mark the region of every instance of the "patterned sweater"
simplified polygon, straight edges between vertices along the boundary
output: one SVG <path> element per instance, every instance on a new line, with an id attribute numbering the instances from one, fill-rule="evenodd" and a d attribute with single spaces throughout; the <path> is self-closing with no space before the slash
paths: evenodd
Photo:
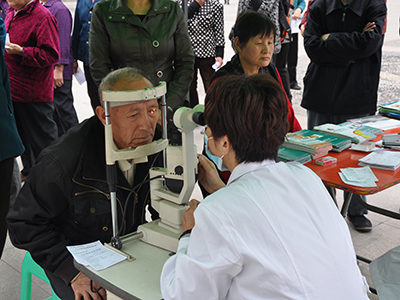
<path id="1" fill-rule="evenodd" d="M 53 66 L 59 59 L 59 34 L 57 22 L 54 16 L 44 7 L 40 4 L 39 0 L 35 0 L 19 10 L 16 16 L 14 8 L 10 7 L 5 22 L 6 29 L 9 34 L 10 42 L 23 47 L 23 56 L 5 53 L 5 59 L 9 72 L 12 100 L 18 102 L 49 102 L 53 101 Z"/>

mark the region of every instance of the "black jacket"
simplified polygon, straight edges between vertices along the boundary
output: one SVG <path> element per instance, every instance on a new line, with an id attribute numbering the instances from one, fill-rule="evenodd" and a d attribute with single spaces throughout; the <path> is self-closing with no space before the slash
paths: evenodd
<path id="1" fill-rule="evenodd" d="M 379 81 L 381 62 L 382 32 L 386 15 L 386 6 L 383 0 L 352 0 L 349 5 L 343 5 L 342 0 L 317 0 L 310 8 L 310 13 L 305 32 L 304 41 L 306 52 L 311 60 L 304 79 L 304 92 L 301 106 L 315 112 L 331 115 L 348 115 L 376 113 L 377 93 Z M 376 27 L 373 31 L 369 31 L 362 34 L 363 29 L 368 22 L 375 22 Z M 321 35 L 331 33 L 327 41 L 321 41 Z"/>
<path id="2" fill-rule="evenodd" d="M 73 266 L 72 257 L 66 249 L 66 245 L 74 245 L 92 242 L 98 240 L 109 243 L 112 236 L 111 209 L 108 186 L 106 182 L 104 126 L 95 116 L 74 127 L 65 135 L 41 152 L 14 205 L 11 209 L 7 217 L 11 241 L 16 247 L 28 250 L 36 262 L 48 271 L 60 277 L 68 284 L 78 272 Z M 136 231 L 137 226 L 145 222 L 145 207 L 149 202 L 149 183 L 142 185 L 133 195 L 128 208 L 127 218 L 124 224 L 124 234 Z M 149 157 L 147 163 L 137 164 L 133 186 L 148 178 L 148 171 L 151 166 L 161 166 L 162 160 L 162 155 L 156 154 Z M 122 212 L 130 187 L 122 172 L 118 169 L 118 183 L 117 194 L 119 227 L 121 224 Z M 152 218 L 157 218 L 158 214 L 151 208 Z"/>

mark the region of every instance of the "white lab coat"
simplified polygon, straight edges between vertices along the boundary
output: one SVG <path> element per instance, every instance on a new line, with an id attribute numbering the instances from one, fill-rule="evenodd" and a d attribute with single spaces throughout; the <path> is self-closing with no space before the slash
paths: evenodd
<path id="1" fill-rule="evenodd" d="M 356 261 L 356 257 L 348 227 L 320 179 L 308 168 L 297 163 L 276 163 L 271 160 L 260 163 L 239 164 L 232 173 L 226 188 L 221 189 L 208 197 L 200 204 L 195 212 L 195 226 L 191 234 L 184 237 L 180 240 L 177 253 L 165 263 L 161 276 L 161 288 L 164 299 L 196 300 L 229 299 L 277 299 L 340 300 L 367 300 L 366 288 Z"/>

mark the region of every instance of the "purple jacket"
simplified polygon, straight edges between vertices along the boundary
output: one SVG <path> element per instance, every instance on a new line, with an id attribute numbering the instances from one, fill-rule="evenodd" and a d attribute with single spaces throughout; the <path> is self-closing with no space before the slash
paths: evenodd
<path id="1" fill-rule="evenodd" d="M 8 9 L 9 9 L 9 5 L 7 1 L 5 0 L 0 0 L 0 17 L 4 20 L 5 20 Z"/>
<path id="2" fill-rule="evenodd" d="M 48 0 L 44 5 L 55 17 L 57 19 L 59 30 L 60 52 L 60 60 L 55 65 L 64 65 L 64 69 L 63 74 L 64 80 L 72 80 L 73 70 L 73 54 L 71 46 L 72 17 L 69 10 L 61 0 Z"/>
<path id="3" fill-rule="evenodd" d="M 59 37 L 57 21 L 53 15 L 45 8 L 40 4 L 39 0 L 36 0 L 23 8 L 14 16 L 15 9 L 10 6 L 5 22 L 6 29 L 9 34 L 10 42 L 20 45 L 23 49 L 23 55 L 14 55 L 5 53 L 5 58 L 9 72 L 12 100 L 18 102 L 49 102 L 53 101 L 53 84 L 54 64 L 59 61 Z"/>

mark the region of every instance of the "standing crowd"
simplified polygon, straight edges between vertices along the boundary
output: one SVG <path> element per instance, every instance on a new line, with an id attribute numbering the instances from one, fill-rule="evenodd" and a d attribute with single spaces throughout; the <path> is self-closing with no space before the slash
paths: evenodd
<path id="1" fill-rule="evenodd" d="M 360 117 L 375 114 L 386 10 L 385 0 L 309 0 L 307 14 L 305 0 L 239 0 L 237 18 L 229 36 L 236 54 L 224 64 L 224 8 L 218 0 L 189 0 L 185 8 L 182 0 L 78 0 L 73 21 L 71 13 L 61 0 L 0 0 L 0 42 L 0 164 L 2 171 L 0 177 L 0 256 L 8 227 L 11 240 L 16 247 L 26 249 L 45 271 L 55 292 L 61 299 L 105 299 L 105 291 L 93 292 L 90 279 L 76 269 L 66 246 L 96 241 L 109 242 L 112 235 L 109 198 L 105 172 L 104 127 L 106 116 L 102 100 L 102 90 L 127 91 L 153 88 L 163 81 L 167 84 L 167 105 L 173 110 L 182 106 L 193 107 L 199 103 L 197 89 L 199 73 L 206 92 L 206 120 L 205 155 L 200 158 L 199 182 L 210 195 L 200 209 L 192 203 L 186 214 L 187 223 L 179 247 L 179 254 L 169 260 L 163 272 L 161 284 L 164 299 L 203 299 L 206 291 L 209 299 L 260 299 L 267 294 L 289 299 L 300 299 L 296 295 L 311 295 L 309 299 L 367 299 L 348 231 L 329 194 L 315 175 L 297 165 L 286 167 L 275 162 L 277 151 L 287 132 L 302 130 L 292 107 L 290 89 L 302 89 L 296 77 L 298 33 L 303 34 L 305 48 L 310 61 L 304 80 L 304 91 L 301 106 L 308 111 L 308 128 L 327 122 L 340 123 L 351 117 Z M 118 161 L 118 222 L 122 223 L 127 195 L 132 187 L 139 186 L 134 192 L 135 201 L 126 206 L 128 211 L 123 234 L 134 232 L 145 220 L 146 210 L 154 220 L 160 216 L 150 205 L 148 182 L 143 184 L 151 167 L 162 165 L 160 153 L 150 156 L 146 162 Z M 156 99 L 110 108 L 110 115 L 115 147 L 122 149 L 148 144 L 161 136 L 157 126 L 160 113 Z M 73 103 L 72 76 L 79 71 L 78 60 L 82 63 L 94 116 L 79 124 Z M 366 212 L 353 201 L 349 209 L 349 219 L 358 231 L 369 231 L 373 226 L 365 216 Z M 8 214 L 12 173 L 18 156 L 22 159 L 21 181 L 25 182 Z M 331 253 L 331 262 L 314 266 L 311 272 L 308 263 L 300 262 L 310 249 L 298 245 L 303 242 L 313 246 L 314 258 L 319 259 L 318 253 Z M 248 225 L 259 227 L 250 216 L 243 218 L 239 215 L 249 208 L 268 231 L 253 231 Z M 270 277 L 268 286 L 258 281 L 258 291 L 253 292 L 248 283 L 255 284 L 252 273 Z M 254 189 L 266 196 L 263 202 L 247 188 L 261 178 L 265 183 L 254 184 Z M 293 228 L 283 226 L 280 218 L 292 218 Z M 295 234 L 292 229 L 305 227 L 311 235 Z M 346 297 L 338 287 L 337 281 L 349 286 Z M 319 187 L 313 195 L 301 186 L 311 185 Z M 231 224 L 231 218 L 243 219 L 242 226 Z M 272 264 L 268 256 L 285 262 L 280 265 Z M 320 277 L 335 266 L 338 273 Z M 183 283 L 185 278 L 193 282 L 189 291 Z M 309 286 L 314 280 L 321 282 L 318 288 Z M 188 263 L 194 268 L 188 279 Z M 263 242 L 266 247 L 255 256 Z M 233 203 L 231 211 L 223 209 Z M 331 217 L 319 218 L 325 212 Z"/>

